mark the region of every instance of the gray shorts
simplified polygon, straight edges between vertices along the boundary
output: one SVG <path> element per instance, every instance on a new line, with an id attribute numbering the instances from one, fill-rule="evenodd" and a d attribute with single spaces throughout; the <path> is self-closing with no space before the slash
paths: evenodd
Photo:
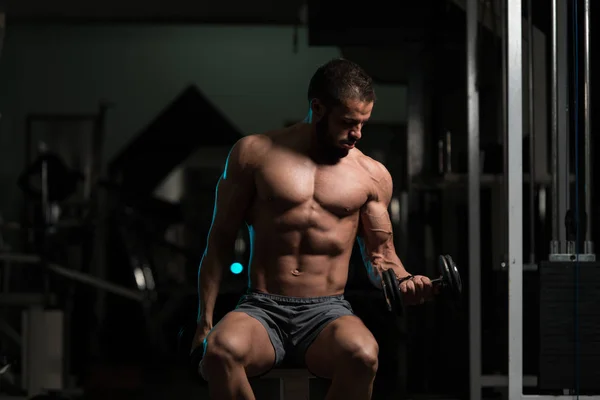
<path id="1" fill-rule="evenodd" d="M 350 303 L 344 299 L 344 295 L 307 298 L 291 297 L 267 294 L 255 291 L 250 291 L 241 298 L 234 312 L 243 312 L 256 319 L 265 327 L 275 351 L 275 366 L 279 365 L 285 360 L 293 364 L 305 365 L 304 358 L 306 351 L 322 330 L 331 322 L 342 316 L 354 315 Z"/>

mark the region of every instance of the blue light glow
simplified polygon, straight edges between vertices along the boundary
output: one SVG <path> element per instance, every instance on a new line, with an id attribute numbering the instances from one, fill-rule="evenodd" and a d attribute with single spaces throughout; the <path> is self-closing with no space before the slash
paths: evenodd
<path id="1" fill-rule="evenodd" d="M 236 262 L 236 263 L 231 264 L 230 269 L 230 271 L 234 274 L 239 274 L 243 271 L 243 267 L 242 264 Z"/>

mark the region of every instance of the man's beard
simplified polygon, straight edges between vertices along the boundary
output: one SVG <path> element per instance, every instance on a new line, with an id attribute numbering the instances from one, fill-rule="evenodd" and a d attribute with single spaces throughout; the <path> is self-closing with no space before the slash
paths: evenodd
<path id="1" fill-rule="evenodd" d="M 345 157 L 348 154 L 348 150 L 338 147 L 334 142 L 329 134 L 329 119 L 327 113 L 317 122 L 315 126 L 316 132 L 316 136 L 319 144 L 323 150 L 324 153 L 328 158 L 337 159 Z"/>

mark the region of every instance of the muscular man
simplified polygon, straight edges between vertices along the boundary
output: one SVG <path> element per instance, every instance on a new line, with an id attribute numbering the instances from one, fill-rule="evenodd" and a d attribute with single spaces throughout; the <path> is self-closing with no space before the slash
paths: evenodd
<path id="1" fill-rule="evenodd" d="M 392 177 L 383 165 L 368 157 L 355 147 L 362 135 L 361 130 L 370 117 L 376 99 L 371 78 L 356 63 L 337 58 L 320 67 L 311 79 L 308 91 L 309 115 L 304 121 L 288 128 L 244 137 L 233 146 L 217 188 L 215 211 L 206 249 L 199 271 L 199 312 L 194 347 L 205 344 L 205 353 L 200 370 L 209 383 L 210 396 L 215 399 L 255 399 L 247 377 L 264 374 L 285 358 L 303 363 L 313 374 L 332 380 L 327 399 L 370 399 L 378 362 L 378 346 L 373 336 L 343 298 L 354 240 L 358 239 L 370 280 L 381 288 L 381 271 L 392 268 L 400 279 L 409 275 L 395 252 L 388 209 L 392 194 Z M 249 288 L 235 309 L 213 327 L 213 310 L 223 273 L 232 261 L 234 242 L 242 223 L 247 223 L 251 239 Z M 407 303 L 422 303 L 432 296 L 432 286 L 428 277 L 416 276 L 400 284 Z"/>

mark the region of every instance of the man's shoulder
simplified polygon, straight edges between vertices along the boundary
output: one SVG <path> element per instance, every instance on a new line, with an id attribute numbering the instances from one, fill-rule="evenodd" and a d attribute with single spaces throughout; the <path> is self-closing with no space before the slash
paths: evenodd
<path id="1" fill-rule="evenodd" d="M 239 139 L 233 146 L 232 153 L 235 153 L 242 164 L 248 164 L 255 165 L 260 163 L 260 161 L 270 149 L 272 145 L 272 140 L 267 134 L 251 134 Z"/>
<path id="2" fill-rule="evenodd" d="M 235 146 L 242 152 L 253 158 L 255 160 L 264 159 L 265 155 L 271 151 L 279 147 L 283 144 L 289 141 L 290 133 L 297 127 L 288 127 L 260 133 L 251 134 L 239 139 Z"/>
<path id="3" fill-rule="evenodd" d="M 393 186 L 391 175 L 386 167 L 380 162 L 360 152 L 356 157 L 358 162 L 364 170 L 369 182 L 370 198 L 379 200 L 388 201 L 392 194 Z"/>
<path id="4" fill-rule="evenodd" d="M 267 134 L 263 133 L 261 134 L 251 134 L 243 137 L 238 140 L 235 145 L 240 151 L 255 151 L 270 146 L 272 140 Z"/>
<path id="5" fill-rule="evenodd" d="M 356 158 L 359 164 L 365 171 L 370 177 L 376 181 L 387 180 L 391 180 L 391 176 L 388 170 L 382 163 L 363 153 L 357 150 Z"/>

